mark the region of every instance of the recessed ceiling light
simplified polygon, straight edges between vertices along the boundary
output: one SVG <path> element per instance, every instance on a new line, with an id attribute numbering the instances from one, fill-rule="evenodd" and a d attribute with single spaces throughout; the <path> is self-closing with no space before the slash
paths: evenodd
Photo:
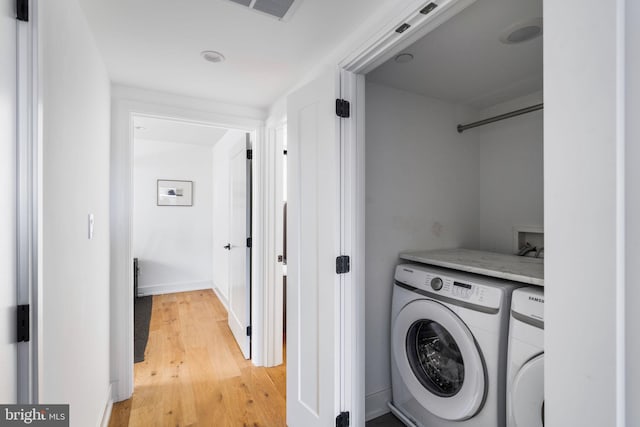
<path id="1" fill-rule="evenodd" d="M 218 63 L 222 62 L 226 59 L 224 55 L 220 53 L 215 51 L 211 51 L 207 50 L 208 51 L 203 51 L 201 52 L 201 56 L 207 61 L 214 63 Z"/>
<path id="2" fill-rule="evenodd" d="M 414 59 L 414 55 L 413 55 L 409 53 L 401 53 L 394 58 L 394 61 L 397 63 L 406 63 L 410 62 Z"/>
<path id="3" fill-rule="evenodd" d="M 539 37 L 543 32 L 543 21 L 541 17 L 532 19 L 516 23 L 506 28 L 500 35 L 500 42 L 507 44 L 515 44 L 524 42 Z"/>

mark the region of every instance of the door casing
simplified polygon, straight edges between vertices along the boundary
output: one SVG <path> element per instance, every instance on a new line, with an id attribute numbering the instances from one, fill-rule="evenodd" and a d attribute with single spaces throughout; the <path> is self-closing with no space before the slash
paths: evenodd
<path id="1" fill-rule="evenodd" d="M 262 113 L 251 109 L 233 107 L 226 104 L 206 103 L 190 98 L 114 85 L 112 89 L 112 115 L 111 188 L 119 190 L 112 193 L 111 210 L 111 281 L 112 285 L 111 334 L 112 339 L 111 356 L 112 387 L 115 402 L 129 399 L 133 392 L 133 275 L 131 265 L 132 256 L 133 158 L 133 116 L 143 116 L 196 123 L 251 132 L 255 144 L 253 155 L 254 178 L 253 203 L 255 207 L 253 222 L 253 248 L 258 254 L 262 249 L 262 212 L 256 211 L 262 205 L 261 174 L 263 128 Z M 252 291 L 252 317 L 256 326 L 263 317 L 261 303 L 263 296 L 258 286 L 253 286 Z M 259 367 L 262 362 L 262 328 L 257 326 L 252 340 L 253 363 Z M 254 283 L 262 280 L 263 265 L 261 257 L 254 257 L 252 261 L 253 279 Z"/>

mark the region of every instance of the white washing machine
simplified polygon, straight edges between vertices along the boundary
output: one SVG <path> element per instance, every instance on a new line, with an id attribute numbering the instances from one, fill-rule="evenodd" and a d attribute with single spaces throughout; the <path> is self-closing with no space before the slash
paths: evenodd
<path id="1" fill-rule="evenodd" d="M 522 288 L 515 291 L 512 296 L 511 314 L 509 340 L 507 383 L 507 427 L 544 427 L 544 296 L 542 288 Z"/>
<path id="2" fill-rule="evenodd" d="M 393 413 L 408 426 L 431 427 L 505 427 L 506 409 L 506 369 L 509 310 L 512 291 L 521 285 L 511 282 L 423 265 L 403 264 L 397 266 L 393 291 L 391 336 L 392 384 L 393 400 L 389 405 Z"/>

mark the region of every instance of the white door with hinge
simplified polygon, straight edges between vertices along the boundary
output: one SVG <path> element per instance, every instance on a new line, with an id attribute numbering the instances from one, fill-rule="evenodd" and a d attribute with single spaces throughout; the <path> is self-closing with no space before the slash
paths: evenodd
<path id="1" fill-rule="evenodd" d="M 15 0 L 1 0 L 0 31 L 0 187 L 3 193 L 0 214 L 0 272 L 0 362 L 3 374 L 0 383 L 0 401 L 4 404 L 17 402 L 17 373 L 16 312 L 17 296 L 16 209 L 16 185 L 17 97 L 16 88 L 17 48 L 16 32 L 17 26 L 15 6 Z"/>
<path id="2" fill-rule="evenodd" d="M 245 358 L 249 359 L 251 355 L 251 335 L 250 331 L 251 321 L 251 217 L 251 145 L 250 134 L 246 133 L 246 140 L 240 140 L 231 148 L 229 165 L 230 175 L 230 201 L 229 232 L 230 240 L 226 248 L 230 251 L 229 262 L 229 281 L 228 324 Z"/>
<path id="3" fill-rule="evenodd" d="M 344 410 L 340 372 L 341 368 L 340 276 L 336 274 L 336 258 L 340 253 L 340 136 L 339 119 L 336 115 L 335 103 L 339 93 L 339 73 L 329 71 L 316 80 L 296 91 L 287 98 L 287 168 L 288 174 L 287 249 L 287 424 L 291 427 L 323 427 L 336 425 L 336 416 Z"/>

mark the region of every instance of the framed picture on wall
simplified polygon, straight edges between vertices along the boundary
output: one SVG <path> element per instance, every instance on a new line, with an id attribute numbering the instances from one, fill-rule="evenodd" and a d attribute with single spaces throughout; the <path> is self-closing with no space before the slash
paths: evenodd
<path id="1" fill-rule="evenodd" d="M 163 180 L 157 179 L 157 206 L 193 206 L 193 181 Z"/>

